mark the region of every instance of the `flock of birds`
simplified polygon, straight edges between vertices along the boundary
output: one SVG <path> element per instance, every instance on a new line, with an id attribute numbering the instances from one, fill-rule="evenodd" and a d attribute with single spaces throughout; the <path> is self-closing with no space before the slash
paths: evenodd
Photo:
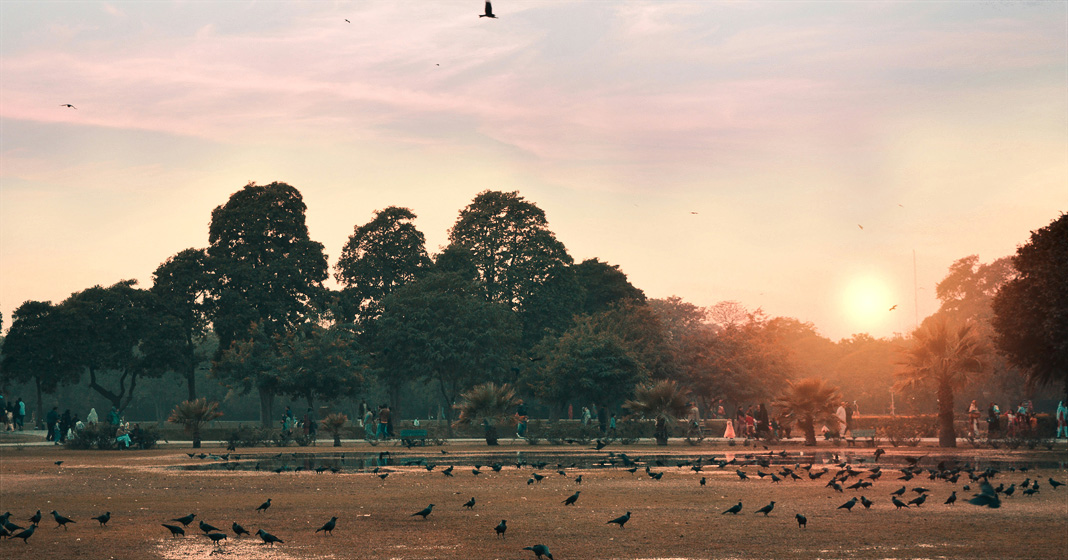
<path id="1" fill-rule="evenodd" d="M 775 484 L 785 481 L 820 481 L 828 475 L 825 487 L 836 493 L 872 491 L 875 482 L 891 476 L 904 483 L 924 478 L 934 484 L 954 485 L 963 481 L 962 492 L 972 491 L 973 483 L 978 488 L 968 502 L 977 506 L 999 508 L 1003 499 L 1017 495 L 1032 496 L 1040 491 L 1040 482 L 1029 477 L 1019 483 L 993 485 L 993 480 L 1004 473 L 993 467 L 979 469 L 969 464 L 959 464 L 942 461 L 932 466 L 921 465 L 927 457 L 904 457 L 906 466 L 892 469 L 877 464 L 865 467 L 868 457 L 854 457 L 852 461 L 842 459 L 835 453 L 834 472 L 831 463 L 818 467 L 810 455 L 806 464 L 786 465 L 792 457 L 785 451 L 768 453 L 750 453 L 731 458 L 700 457 L 694 460 L 669 460 L 662 457 L 649 458 L 645 461 L 612 451 L 592 464 L 603 467 L 620 467 L 635 476 L 640 470 L 650 479 L 660 481 L 669 470 L 653 468 L 687 467 L 695 473 L 704 473 L 706 469 L 726 469 L 732 466 L 740 483 L 766 479 Z M 900 484 L 899 488 L 887 494 L 895 510 L 923 507 L 935 493 L 923 485 Z M 43 518 L 39 510 L 29 518 L 30 527 L 22 527 L 13 522 L 10 511 L 0 515 L 0 538 L 21 539 L 27 544 Z M 172 518 L 161 524 L 173 538 L 185 537 L 198 514 L 193 514 Z M 547 462 L 526 462 L 520 452 L 514 465 L 516 469 L 533 469 L 527 485 L 540 484 L 548 476 L 539 472 L 551 468 Z M 196 526 L 214 547 L 220 547 L 230 536 L 226 531 L 201 519 Z M 851 498 L 835 508 L 850 513 L 857 504 L 868 510 L 878 503 L 862 494 Z M 261 528 L 254 533 L 267 547 L 286 543 L 283 539 Z M 439 466 L 420 456 L 402 461 L 403 466 L 419 466 L 432 473 Z M 546 545 L 536 544 L 522 548 L 533 552 L 537 560 L 554 558 Z M 313 532 L 332 536 L 340 517 L 334 516 Z M 240 456 L 188 453 L 189 458 L 224 460 L 240 460 Z M 53 509 L 52 515 L 58 529 L 77 522 Z M 235 537 L 252 536 L 251 532 L 234 520 L 229 529 Z M 605 522 L 623 529 L 632 517 L 628 512 Z M 507 519 L 502 519 L 493 528 L 496 538 L 504 538 L 508 528 Z M 776 500 L 753 511 L 755 515 L 769 516 L 776 508 Z M 434 512 L 435 503 L 409 515 L 427 520 Z M 740 499 L 736 504 L 722 511 L 721 515 L 739 515 L 745 508 Z M 564 507 L 576 505 L 583 492 L 576 491 L 561 501 Z M 374 459 L 377 464 L 388 465 L 394 461 L 392 455 L 385 450 Z M 391 473 L 388 467 L 377 466 L 369 470 L 384 481 Z M 951 507 L 958 501 L 957 488 L 953 488 L 942 504 Z M 110 511 L 92 518 L 105 528 L 113 516 Z M 807 529 L 808 519 L 802 511 L 794 515 L 799 528 Z M 554 465 L 557 475 L 569 476 L 567 469 L 575 469 L 578 465 Z M 273 500 L 269 498 L 255 509 L 256 514 L 267 512 L 272 506 Z M 455 477 L 455 464 L 438 470 L 444 477 Z M 471 511 L 477 504 L 476 497 L 472 497 L 459 507 Z M 1055 491 L 1065 483 L 1048 476 L 1047 483 Z M 1025 466 L 1007 468 L 1008 472 L 1025 474 L 1031 469 Z M 483 465 L 475 463 L 470 472 L 475 477 L 483 474 Z M 321 465 L 314 471 L 322 473 L 328 470 L 341 473 L 340 468 Z M 501 462 L 487 466 L 491 471 L 500 472 L 505 468 Z M 876 463 L 885 452 L 878 448 L 873 455 Z M 581 473 L 572 480 L 581 486 L 584 477 Z M 701 486 L 707 485 L 707 478 L 703 475 L 697 483 Z M 281 468 L 274 471 L 280 473 L 298 469 Z M 284 454 L 277 454 L 274 459 L 284 459 Z"/>

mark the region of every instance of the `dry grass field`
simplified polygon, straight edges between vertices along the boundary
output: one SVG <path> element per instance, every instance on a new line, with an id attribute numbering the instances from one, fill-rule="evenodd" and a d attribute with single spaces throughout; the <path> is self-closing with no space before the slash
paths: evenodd
<path id="1" fill-rule="evenodd" d="M 958 449 L 961 464 L 1004 467 L 992 482 L 1019 485 L 1027 478 L 1042 481 L 1038 494 L 1003 497 L 1000 509 L 973 506 L 965 501 L 978 490 L 962 491 L 968 476 L 954 484 L 921 475 L 905 483 L 897 479 L 904 455 L 930 454 L 919 466 L 935 467 L 938 448 L 892 449 L 879 463 L 885 473 L 870 489 L 837 492 L 824 485 L 837 470 L 830 448 L 822 448 L 813 470 L 830 469 L 821 479 L 775 482 L 757 477 L 756 470 L 778 471 L 781 465 L 740 467 L 752 479 L 741 481 L 733 464 L 721 469 L 706 463 L 700 472 L 676 464 L 678 456 L 745 460 L 745 453 L 769 453 L 761 448 L 674 444 L 664 449 L 641 444 L 598 451 L 519 444 L 492 449 L 482 445 L 450 445 L 425 449 L 360 445 L 341 448 L 258 448 L 238 451 L 244 465 L 305 467 L 301 470 L 185 470 L 179 467 L 223 466 L 224 461 L 188 457 L 187 447 L 125 452 L 76 451 L 47 447 L 0 448 L 0 506 L 20 526 L 39 508 L 45 517 L 30 540 L 0 540 L 0 557 L 6 559 L 179 559 L 216 557 L 238 559 L 533 559 L 524 546 L 547 544 L 555 559 L 897 558 L 1065 558 L 1068 547 L 1068 488 L 1052 489 L 1046 478 L 1065 481 L 1066 450 L 1016 452 Z M 607 457 L 610 451 L 649 461 L 652 472 L 664 472 L 661 480 L 615 467 L 566 468 L 570 461 L 588 465 Z M 314 467 L 338 464 L 342 452 L 347 462 L 375 457 L 384 450 L 393 455 L 384 480 L 368 470 L 346 466 L 341 473 L 314 473 Z M 895 510 L 888 494 L 903 485 L 932 489 L 924 506 Z M 173 538 L 160 523 L 192 513 L 198 514 L 184 538 Z M 229 537 L 216 549 L 196 526 L 200 519 L 225 530 Z M 840 450 L 861 471 L 873 467 L 872 449 Z M 813 449 L 787 446 L 787 464 L 807 464 Z M 869 511 L 858 504 L 851 512 L 836 507 L 860 493 L 876 501 Z M 286 542 L 267 547 L 254 534 L 262 528 Z M 332 516 L 339 517 L 333 536 L 314 532 Z M 77 521 L 64 530 L 52 520 L 52 509 Z M 633 516 L 624 529 L 605 523 L 629 510 Z M 551 461 L 545 468 L 515 467 L 518 451 L 526 462 Z M 229 529 L 234 520 L 254 533 L 237 539 Z M 404 462 L 422 457 L 438 465 L 431 471 Z M 504 518 L 509 522 L 505 538 L 497 539 L 493 528 Z M 113 516 L 106 528 L 90 518 L 107 511 Z M 434 512 L 425 520 L 410 514 L 435 503 Z M 776 508 L 766 517 L 754 512 L 774 499 Z M 337 458 L 295 458 L 291 455 L 317 452 Z M 954 488 L 961 500 L 952 506 L 942 505 Z M 740 500 L 744 507 L 738 515 L 721 514 Z M 561 504 L 578 489 L 582 492 L 575 506 Z M 798 528 L 795 513 L 807 515 L 807 529 Z M 273 505 L 264 513 L 254 511 L 269 497 Z M 484 463 L 481 476 L 473 475 L 471 463 Z M 546 476 L 543 481 L 527 484 L 534 471 Z M 499 474 L 488 468 L 493 460 L 505 465 Z M 451 479 L 440 472 L 450 464 L 456 466 Z M 461 505 L 473 496 L 477 504 L 469 511 Z M 556 461 L 565 464 L 564 475 L 557 474 Z"/>

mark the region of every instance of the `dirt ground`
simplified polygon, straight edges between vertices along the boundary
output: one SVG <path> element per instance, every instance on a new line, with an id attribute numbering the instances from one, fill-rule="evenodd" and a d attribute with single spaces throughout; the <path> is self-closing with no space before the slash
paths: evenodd
<path id="1" fill-rule="evenodd" d="M 1053 489 L 1046 478 L 1066 481 L 1067 449 L 1009 454 L 1003 451 L 959 449 L 959 460 L 983 468 L 994 464 L 1004 467 L 993 483 L 1020 484 L 1026 478 L 1042 481 L 1039 493 L 1006 497 L 998 510 L 967 504 L 974 491 L 963 491 L 967 476 L 954 484 L 922 475 L 907 482 L 897 480 L 902 455 L 940 454 L 941 449 L 892 449 L 880 462 L 885 474 L 869 489 L 839 493 L 824 485 L 837 468 L 832 457 L 818 458 L 814 470 L 831 469 L 821 479 L 774 483 L 756 476 L 756 470 L 777 471 L 779 467 L 742 466 L 752 480 L 741 481 L 733 467 L 704 466 L 701 472 L 677 466 L 668 455 L 745 459 L 745 453 L 769 453 L 761 449 L 673 444 L 666 448 L 640 445 L 578 451 L 590 458 L 607 458 L 612 451 L 650 460 L 652 472 L 664 472 L 661 481 L 623 468 L 567 468 L 560 476 L 555 463 L 540 469 L 515 466 L 518 451 L 528 458 L 560 453 L 565 466 L 576 447 L 509 445 L 492 451 L 505 468 L 497 474 L 484 465 L 481 476 L 472 475 L 471 463 L 484 461 L 491 448 L 475 445 L 408 450 L 398 447 L 357 445 L 341 448 L 260 448 L 239 451 L 242 460 L 310 467 L 333 464 L 332 459 L 291 460 L 290 453 L 344 453 L 349 459 L 390 451 L 394 458 L 384 481 L 371 472 L 346 468 L 342 473 L 304 471 L 181 470 L 180 465 L 203 466 L 215 460 L 188 457 L 188 447 L 126 452 L 74 451 L 49 447 L 0 448 L 0 508 L 18 525 L 29 526 L 28 518 L 40 508 L 45 518 L 29 541 L 0 540 L 0 556 L 6 559 L 186 559 L 215 557 L 238 559 L 533 559 L 523 546 L 546 544 L 556 559 L 888 558 L 1065 558 L 1068 547 L 1068 487 Z M 217 549 L 192 522 L 184 538 L 173 538 L 160 523 L 189 514 L 225 530 L 229 537 Z M 924 506 L 895 510 L 888 494 L 903 485 L 932 489 Z M 868 450 L 847 450 L 858 471 L 875 465 Z M 860 493 L 876 501 L 869 511 L 858 504 L 851 512 L 837 507 Z M 266 547 L 254 534 L 261 527 L 286 542 Z M 805 464 L 809 448 L 773 448 L 789 452 L 791 461 Z M 339 517 L 333 536 L 314 532 L 332 516 Z M 58 529 L 49 512 L 53 509 L 77 522 Z M 438 467 L 402 466 L 410 457 L 427 457 Z M 629 510 L 633 516 L 624 529 L 605 523 Z M 236 520 L 254 535 L 236 538 L 229 527 Z M 509 526 L 504 539 L 497 539 L 493 528 L 504 518 Z M 426 520 L 411 515 L 432 502 L 436 507 Z M 90 519 L 107 511 L 113 516 L 106 528 Z M 777 503 L 768 517 L 754 512 L 772 500 Z M 741 500 L 744 509 L 737 516 L 721 513 Z M 954 506 L 942 505 L 953 489 L 961 499 Z M 582 492 L 575 506 L 561 504 L 578 489 Z M 798 528 L 796 513 L 807 515 L 807 529 Z M 255 509 L 269 497 L 273 505 L 263 514 Z M 440 471 L 451 463 L 457 466 L 451 479 Z M 477 505 L 467 511 L 461 505 L 474 496 Z M 533 471 L 546 478 L 528 485 Z M 919 466 L 935 466 L 930 457 Z"/>

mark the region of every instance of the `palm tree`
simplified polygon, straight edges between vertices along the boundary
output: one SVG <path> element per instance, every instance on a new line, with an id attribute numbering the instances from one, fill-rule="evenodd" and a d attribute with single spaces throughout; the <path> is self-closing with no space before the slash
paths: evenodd
<path id="1" fill-rule="evenodd" d="M 837 387 L 833 386 L 818 378 L 806 378 L 790 384 L 775 402 L 775 406 L 789 419 L 797 423 L 805 435 L 805 445 L 816 446 L 815 426 L 817 422 L 829 424 L 837 428 L 839 420 L 835 413 L 838 405 L 843 399 Z"/>
<path id="2" fill-rule="evenodd" d="M 200 428 L 206 423 L 224 415 L 218 411 L 219 402 L 214 401 L 208 402 L 205 396 L 197 399 L 184 401 L 176 406 L 169 416 L 168 421 L 177 424 L 183 424 L 186 432 L 192 432 L 193 448 L 201 448 Z"/>
<path id="3" fill-rule="evenodd" d="M 655 427 L 654 436 L 658 445 L 667 445 L 668 439 L 668 422 L 675 422 L 679 418 L 685 416 L 688 410 L 687 404 L 688 400 L 686 392 L 674 380 L 662 380 L 651 384 L 644 384 L 636 387 L 634 398 L 625 402 L 623 406 L 636 414 L 646 418 L 655 418 Z"/>
<path id="4" fill-rule="evenodd" d="M 939 444 L 943 447 L 956 447 L 956 436 L 954 426 L 954 393 L 973 375 L 983 372 L 987 365 L 987 358 L 990 353 L 989 345 L 977 334 L 974 323 L 969 321 L 952 327 L 944 317 L 937 316 L 930 319 L 913 333 L 913 345 L 904 352 L 903 360 L 899 364 L 900 368 L 896 375 L 900 379 L 895 388 L 902 388 L 923 385 L 935 385 L 939 406 Z"/>
<path id="5" fill-rule="evenodd" d="M 348 421 L 348 417 L 342 413 L 334 413 L 326 416 L 320 422 L 323 428 L 333 436 L 334 440 L 334 447 L 341 447 L 340 435 L 342 430 Z"/>
<path id="6" fill-rule="evenodd" d="M 512 417 L 518 403 L 515 391 L 509 384 L 496 385 L 492 381 L 476 386 L 461 394 L 459 403 L 453 406 L 459 411 L 458 419 L 454 421 L 456 425 L 469 425 L 480 419 L 484 427 L 487 445 L 497 445 L 497 435 L 496 424 Z"/>

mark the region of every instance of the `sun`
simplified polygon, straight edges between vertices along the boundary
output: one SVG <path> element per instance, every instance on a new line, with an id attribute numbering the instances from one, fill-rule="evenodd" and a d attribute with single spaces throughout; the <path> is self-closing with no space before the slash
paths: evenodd
<path id="1" fill-rule="evenodd" d="M 871 275 L 855 276 L 846 286 L 841 300 L 846 314 L 850 319 L 853 325 L 862 329 L 869 329 L 880 326 L 890 319 L 890 308 L 894 305 L 890 288 L 884 280 L 876 276 Z"/>

